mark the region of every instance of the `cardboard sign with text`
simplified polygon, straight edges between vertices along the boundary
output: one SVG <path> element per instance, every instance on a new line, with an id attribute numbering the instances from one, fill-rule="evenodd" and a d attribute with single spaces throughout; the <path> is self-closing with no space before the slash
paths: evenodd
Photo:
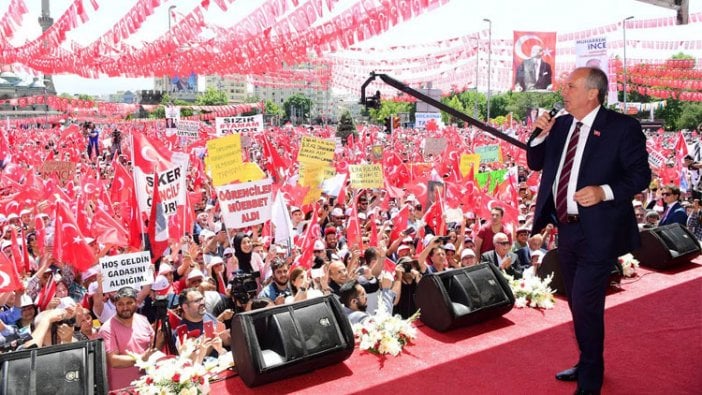
<path id="1" fill-rule="evenodd" d="M 384 188 L 384 182 L 382 167 L 380 164 L 365 164 L 363 165 L 350 165 L 349 168 L 350 182 L 352 187 L 360 189 L 363 188 Z"/>
<path id="2" fill-rule="evenodd" d="M 50 178 L 54 173 L 57 177 L 57 178 L 63 182 L 66 182 L 74 179 L 74 177 L 76 170 L 76 163 L 68 161 L 63 161 L 49 160 L 44 162 L 41 170 L 42 176 L 46 179 Z"/>
<path id="3" fill-rule="evenodd" d="M 227 184 L 233 181 L 236 177 L 236 171 L 243 164 L 242 157 L 241 137 L 238 133 L 229 135 L 207 141 L 207 148 L 208 154 L 205 162 L 208 170 L 210 172 L 214 186 Z"/>
<path id="4" fill-rule="evenodd" d="M 103 293 L 116 291 L 125 286 L 129 286 L 139 291 L 142 285 L 153 283 L 154 275 L 151 263 L 151 255 L 149 251 L 139 252 L 119 255 L 105 256 L 99 259 L 100 266 L 103 277 Z"/>
<path id="5" fill-rule="evenodd" d="M 424 154 L 427 155 L 434 155 L 434 156 L 442 154 L 446 148 L 447 144 L 447 140 L 444 137 L 438 138 L 427 137 L 425 141 Z"/>
<path id="6" fill-rule="evenodd" d="M 298 155 L 298 162 L 330 162 L 334 159 L 335 141 L 316 138 L 308 136 L 303 136 L 301 146 Z"/>
<path id="7" fill-rule="evenodd" d="M 480 155 L 480 163 L 488 163 L 497 162 L 502 163 L 502 156 L 501 149 L 500 145 L 490 145 L 480 146 L 475 148 L 475 153 Z"/>
<path id="8" fill-rule="evenodd" d="M 272 195 L 272 178 L 265 179 L 251 182 L 230 184 L 228 185 L 215 187 L 222 212 L 222 216 L 225 224 L 228 229 L 238 229 L 266 222 L 271 219 Z"/>
<path id="9" fill-rule="evenodd" d="M 216 132 L 217 136 L 250 132 L 258 133 L 264 131 L 263 117 L 262 113 L 252 116 L 224 117 L 216 117 L 215 122 Z"/>
<path id="10" fill-rule="evenodd" d="M 195 139 L 199 137 L 200 121 L 182 120 L 177 122 L 177 135 L 181 137 L 187 137 L 185 138 Z"/>
<path id="11" fill-rule="evenodd" d="M 460 162 L 459 166 L 462 177 L 466 177 L 472 166 L 474 178 L 479 169 L 480 161 L 480 154 L 461 154 Z"/>

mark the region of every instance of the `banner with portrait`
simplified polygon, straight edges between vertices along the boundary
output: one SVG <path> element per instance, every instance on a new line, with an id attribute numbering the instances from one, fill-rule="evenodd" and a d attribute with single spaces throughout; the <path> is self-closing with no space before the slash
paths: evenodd
<path id="1" fill-rule="evenodd" d="M 514 77 L 513 90 L 518 91 L 545 90 L 552 90 L 553 83 L 555 78 L 554 74 L 556 61 L 556 32 L 530 32 L 514 31 L 513 64 L 513 73 Z"/>

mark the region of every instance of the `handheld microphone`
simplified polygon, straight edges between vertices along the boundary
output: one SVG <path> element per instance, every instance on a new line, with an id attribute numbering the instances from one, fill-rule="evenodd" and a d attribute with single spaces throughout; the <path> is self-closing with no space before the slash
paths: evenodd
<path id="1" fill-rule="evenodd" d="M 563 107 L 562 103 L 558 102 L 554 103 L 553 107 L 549 112 L 550 117 L 552 118 L 559 112 L 560 112 Z M 537 127 L 534 130 L 528 141 L 530 142 L 534 139 L 539 136 L 543 130 L 542 129 Z"/>

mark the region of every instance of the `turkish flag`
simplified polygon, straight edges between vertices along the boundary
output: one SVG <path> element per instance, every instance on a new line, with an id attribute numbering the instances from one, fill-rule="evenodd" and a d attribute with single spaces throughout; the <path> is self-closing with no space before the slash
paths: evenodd
<path id="1" fill-rule="evenodd" d="M 54 275 L 52 274 L 49 279 L 47 283 L 40 290 L 35 300 L 35 303 L 39 309 L 41 311 L 45 310 L 49 302 L 54 298 L 56 290 L 56 283 Z"/>
<path id="2" fill-rule="evenodd" d="M 15 267 L 8 257 L 4 253 L 0 252 L 0 292 L 10 292 L 22 288 L 22 285 L 20 281 Z"/>
<path id="3" fill-rule="evenodd" d="M 675 147 L 675 153 L 676 159 L 680 160 L 689 153 L 688 149 L 687 144 L 683 135 L 682 131 L 679 131 L 678 136 L 678 138 Z"/>
<path id="4" fill-rule="evenodd" d="M 175 166 L 171 163 L 173 153 L 167 148 L 160 144 L 151 142 L 143 133 L 133 132 L 133 143 L 134 165 L 139 167 L 145 173 L 153 173 L 157 171 L 163 172 Z"/>
<path id="5" fill-rule="evenodd" d="M 148 234 L 151 248 L 152 258 L 154 260 L 162 256 L 168 245 L 169 238 L 168 223 L 168 219 L 165 214 L 158 187 L 154 186 L 150 217 L 149 216 Z M 158 173 L 154 173 L 154 179 L 158 180 Z"/>
<path id="6" fill-rule="evenodd" d="M 409 205 L 404 205 L 402 209 L 398 213 L 392 220 L 393 222 L 393 228 L 390 237 L 390 243 L 400 237 L 402 231 L 406 229 L 408 224 L 409 214 Z"/>
<path id="7" fill-rule="evenodd" d="M 96 237 L 97 241 L 102 244 L 106 245 L 127 246 L 129 243 L 129 235 L 126 229 L 112 216 L 108 214 L 105 210 L 98 206 L 93 217 L 92 228 L 92 232 Z"/>
<path id="8" fill-rule="evenodd" d="M 77 224 L 74 216 L 64 201 L 59 200 L 56 205 L 54 245 L 54 256 L 58 261 L 70 264 L 80 271 L 86 270 L 97 262 L 93 250 L 86 242 L 85 238 L 80 231 Z"/>
<path id="9" fill-rule="evenodd" d="M 355 199 L 352 203 L 352 210 L 350 214 L 349 219 L 347 230 L 347 243 L 350 249 L 359 248 L 361 247 L 362 236 L 361 233 L 358 216 Z"/>
<path id="10" fill-rule="evenodd" d="M 302 252 L 299 258 L 293 265 L 292 269 L 296 266 L 301 266 L 307 269 L 310 269 L 312 265 L 312 257 L 314 249 L 314 243 L 321 235 L 320 227 L 318 221 L 318 215 L 319 205 L 315 204 L 313 207 L 312 216 L 308 225 L 302 242 L 301 249 Z"/>

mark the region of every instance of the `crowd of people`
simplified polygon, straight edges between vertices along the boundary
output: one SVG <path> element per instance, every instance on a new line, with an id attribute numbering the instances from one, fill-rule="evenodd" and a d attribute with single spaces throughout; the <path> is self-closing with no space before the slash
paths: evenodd
<path id="1" fill-rule="evenodd" d="M 81 124 L 85 145 L 59 140 L 67 125 L 54 129 L 4 130 L 4 138 L 10 141 L 2 165 L 0 219 L 3 234 L 1 259 L 15 265 L 22 285 L 0 295 L 0 346 L 5 351 L 102 338 L 107 355 L 110 388 L 123 388 L 139 376 L 132 353 L 147 358 L 157 351 L 175 352 L 183 337 L 202 337 L 208 355 L 215 358 L 229 350 L 231 317 L 240 312 L 332 294 L 338 296 L 352 322 L 361 322 L 381 304 L 387 310 L 406 318 L 415 313 L 414 293 L 423 275 L 481 264 L 491 264 L 516 278 L 539 265 L 547 251 L 558 246 L 558 229 L 552 225 L 533 231 L 536 186 L 523 158 L 506 154 L 504 162 L 481 164 L 481 170 L 512 169 L 514 199 L 495 204 L 470 207 L 463 203 L 450 207 L 461 214 L 449 218 L 446 210 L 439 226 L 427 219 L 432 203 L 414 190 L 412 184 L 356 190 L 343 200 L 324 191 L 311 205 L 288 197 L 288 212 L 296 242 L 292 246 L 273 238 L 269 223 L 242 229 L 226 228 L 211 181 L 203 172 L 203 156 L 193 147 L 187 183 L 189 192 L 202 197 L 193 204 L 193 226 L 180 239 L 172 240 L 163 255 L 153 257 L 153 283 L 136 288 L 125 287 L 111 292 L 103 292 L 104 275 L 97 260 L 88 269 L 78 270 L 73 263 L 53 257 L 55 233 L 54 201 L 42 199 L 29 204 L 22 191 L 37 184 L 45 188 L 51 179 L 43 178 L 36 163 L 59 158 L 76 163 L 76 176 L 55 186 L 75 201 L 74 210 L 86 210 L 89 222 L 99 206 L 120 221 L 126 202 L 108 202 L 101 197 L 108 192 L 117 164 L 133 172 L 133 164 L 123 152 L 132 152 L 131 140 L 122 136 L 134 133 L 149 133 L 154 139 L 164 133 L 156 123 L 147 126 L 97 121 Z M 677 159 L 672 148 L 678 135 L 649 132 L 649 137 L 662 139 L 661 147 L 669 149 L 671 166 L 681 165 L 683 182 L 656 175 L 647 189 L 640 192 L 632 203 L 641 230 L 677 222 L 686 227 L 702 241 L 700 202 L 702 163 L 691 156 Z M 373 126 L 364 126 L 352 147 L 338 149 L 337 159 L 371 164 L 370 142 L 383 145 L 386 152 L 394 151 L 403 164 L 429 163 L 427 178 L 436 181 L 452 176 L 439 166 L 440 156 L 422 155 L 417 143 L 430 132 L 415 130 L 397 130 L 389 137 Z M 330 139 L 334 131 L 327 127 L 270 129 L 265 132 L 280 156 L 295 158 L 294 148 L 304 134 Z M 258 136 L 252 136 L 246 155 L 274 178 L 281 190 L 296 177 L 294 164 L 284 178 L 267 170 L 269 159 Z M 84 238 L 97 258 L 135 251 L 134 246 L 101 244 L 97 234 Z M 454 138 L 471 142 L 468 148 L 497 141 L 473 128 L 451 128 Z M 88 175 L 100 181 L 102 191 L 85 191 L 80 179 Z M 319 225 L 309 256 L 301 249 L 306 236 Z M 349 222 L 358 221 L 361 242 L 350 240 Z M 523 126 L 514 132 L 523 138 L 529 131 Z M 408 217 L 398 224 L 402 211 Z M 687 135 L 691 144 L 697 133 Z"/>

